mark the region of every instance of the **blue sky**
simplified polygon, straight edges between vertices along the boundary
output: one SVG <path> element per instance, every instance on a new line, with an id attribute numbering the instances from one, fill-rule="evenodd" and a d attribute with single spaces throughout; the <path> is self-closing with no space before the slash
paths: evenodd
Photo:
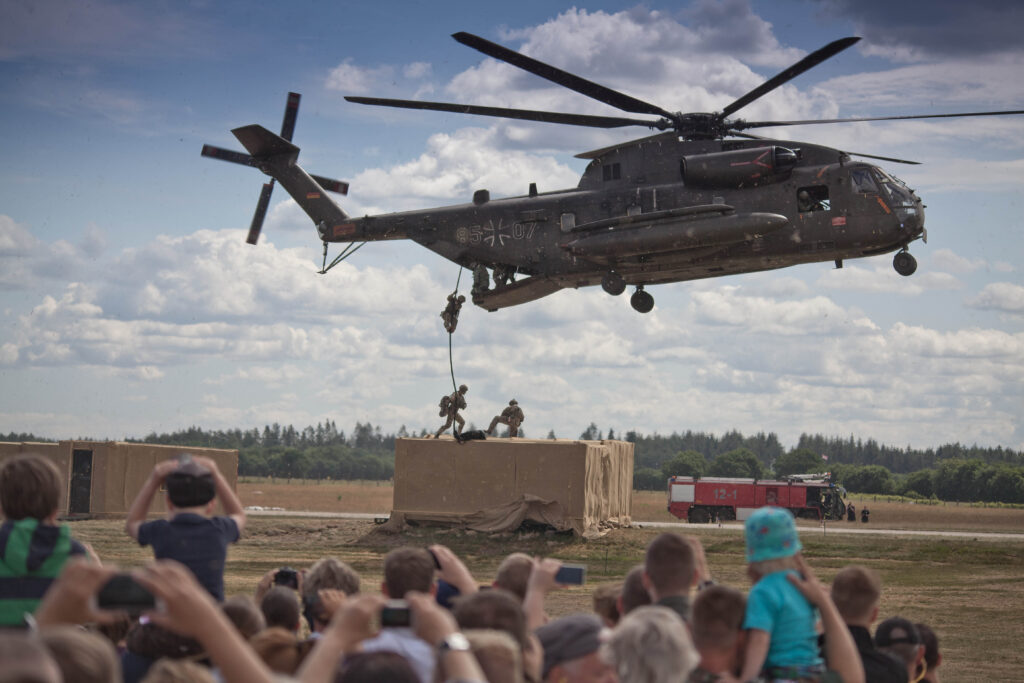
<path id="1" fill-rule="evenodd" d="M 352 215 L 462 203 L 483 186 L 495 196 L 574 186 L 583 165 L 572 156 L 646 131 L 608 132 L 426 112 L 394 111 L 348 104 L 343 95 L 413 98 L 601 114 L 618 112 L 483 56 L 449 38 L 456 30 L 474 33 L 670 110 L 712 112 L 831 39 L 858 34 L 862 42 L 740 112 L 748 120 L 1024 109 L 1024 44 L 1015 33 L 1024 11 L 1001 3 L 760 2 L 622 3 L 470 3 L 16 2 L 0 0 L 0 432 L 29 431 L 52 437 L 118 438 L 197 425 L 213 429 L 334 420 L 344 429 L 369 420 L 387 430 L 437 428 L 437 398 L 451 389 L 447 340 L 439 316 L 459 268 L 412 244 L 372 243 L 327 276 L 316 275 L 322 249 L 311 225 L 279 188 L 258 247 L 243 242 L 263 178 L 257 171 L 200 158 L 202 143 L 238 148 L 229 129 L 253 122 L 278 127 L 288 90 L 304 95 L 295 135 L 305 169 L 353 183 L 342 205 Z M 483 426 L 514 396 L 524 409 L 527 435 L 575 437 L 591 422 L 617 431 L 774 431 L 790 446 L 802 432 L 873 437 L 889 444 L 926 447 L 954 441 L 1024 449 L 1024 288 L 1021 277 L 1024 116 L 768 129 L 761 133 L 924 162 L 917 167 L 881 163 L 913 186 L 926 202 L 929 243 L 912 245 L 920 267 L 911 279 L 893 273 L 890 255 L 850 262 L 840 271 L 827 264 L 653 288 L 657 308 L 645 317 L 596 288 L 561 292 L 540 302 L 492 313 L 468 305 L 452 343 L 456 379 L 469 385 L 467 420 Z"/>

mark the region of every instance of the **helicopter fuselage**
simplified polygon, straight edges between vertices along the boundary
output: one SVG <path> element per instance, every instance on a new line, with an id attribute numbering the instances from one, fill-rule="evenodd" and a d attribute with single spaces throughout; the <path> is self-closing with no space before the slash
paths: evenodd
<path id="1" fill-rule="evenodd" d="M 409 239 L 477 273 L 489 268 L 494 278 L 475 278 L 473 302 L 490 310 L 531 300 L 560 289 L 603 284 L 610 275 L 627 285 L 644 286 L 780 268 L 804 263 L 841 261 L 899 250 L 924 234 L 923 204 L 913 191 L 878 167 L 857 161 L 832 148 L 778 140 L 680 140 L 670 132 L 581 155 L 591 161 L 575 189 L 540 193 L 532 184 L 527 195 L 491 200 L 486 190 L 476 191 L 473 203 L 343 220 L 332 224 L 318 220 L 322 240 L 346 242 L 387 239 Z"/>

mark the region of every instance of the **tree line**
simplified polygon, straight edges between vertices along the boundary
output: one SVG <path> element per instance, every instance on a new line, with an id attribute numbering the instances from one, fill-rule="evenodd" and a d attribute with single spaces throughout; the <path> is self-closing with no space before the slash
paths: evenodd
<path id="1" fill-rule="evenodd" d="M 923 450 L 882 445 L 872 439 L 846 438 L 801 434 L 796 447 L 786 451 L 776 434 L 759 432 L 749 437 L 733 429 L 720 436 L 701 432 L 644 435 L 634 431 L 604 431 L 592 422 L 576 439 L 620 439 L 634 443 L 634 488 L 641 490 L 664 490 L 668 476 L 707 476 L 767 478 L 799 473 L 831 472 L 833 479 L 850 491 L 866 494 L 892 494 L 952 501 L 1024 503 L 1024 452 L 998 447 L 965 446 L 958 443 Z M 414 434 L 403 426 L 394 434 L 384 434 L 379 426 L 358 422 L 347 435 L 332 419 L 300 429 L 275 423 L 252 429 L 206 430 L 196 426 L 169 433 L 154 433 L 130 441 L 171 445 L 235 449 L 239 450 L 239 475 L 285 478 L 388 480 L 394 476 L 394 445 L 397 438 L 428 435 L 425 428 Z M 0 437 L 4 441 L 48 441 L 32 434 L 11 432 Z M 546 438 L 558 438 L 552 430 Z"/>

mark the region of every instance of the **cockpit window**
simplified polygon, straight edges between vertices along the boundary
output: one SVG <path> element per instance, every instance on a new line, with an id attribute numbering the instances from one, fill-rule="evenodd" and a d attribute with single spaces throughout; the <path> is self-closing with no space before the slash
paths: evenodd
<path id="1" fill-rule="evenodd" d="M 883 193 L 893 206 L 902 207 L 914 207 L 914 201 L 909 190 L 904 182 L 876 168 L 874 172 L 883 190 Z"/>
<path id="2" fill-rule="evenodd" d="M 869 169 L 863 168 L 858 169 L 852 169 L 850 173 L 852 187 L 855 192 L 860 193 L 878 193 L 878 188 L 870 173 Z"/>

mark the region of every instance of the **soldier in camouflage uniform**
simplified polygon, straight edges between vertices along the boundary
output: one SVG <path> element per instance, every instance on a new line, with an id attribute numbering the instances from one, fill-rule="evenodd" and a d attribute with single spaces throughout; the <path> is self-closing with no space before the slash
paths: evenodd
<path id="1" fill-rule="evenodd" d="M 464 384 L 459 386 L 458 390 L 450 395 L 443 396 L 439 404 L 440 409 L 439 416 L 447 418 L 445 424 L 436 431 L 435 438 L 439 438 L 441 434 L 453 425 L 454 421 L 458 426 L 454 431 L 459 432 L 463 429 L 465 422 L 459 413 L 460 409 L 464 409 L 468 406 L 464 397 L 469 388 Z"/>
<path id="2" fill-rule="evenodd" d="M 447 305 L 444 311 L 440 314 L 443 320 L 444 327 L 449 334 L 453 334 L 458 323 L 458 319 L 461 308 L 465 300 L 465 296 L 461 295 L 456 296 L 455 291 L 447 296 Z"/>
<path id="3" fill-rule="evenodd" d="M 522 410 L 515 399 L 511 399 L 507 408 L 503 409 L 501 414 L 493 418 L 487 431 L 488 435 L 492 434 L 497 424 L 501 423 L 509 426 L 509 437 L 516 437 L 518 433 L 518 429 L 525 418 Z"/>

